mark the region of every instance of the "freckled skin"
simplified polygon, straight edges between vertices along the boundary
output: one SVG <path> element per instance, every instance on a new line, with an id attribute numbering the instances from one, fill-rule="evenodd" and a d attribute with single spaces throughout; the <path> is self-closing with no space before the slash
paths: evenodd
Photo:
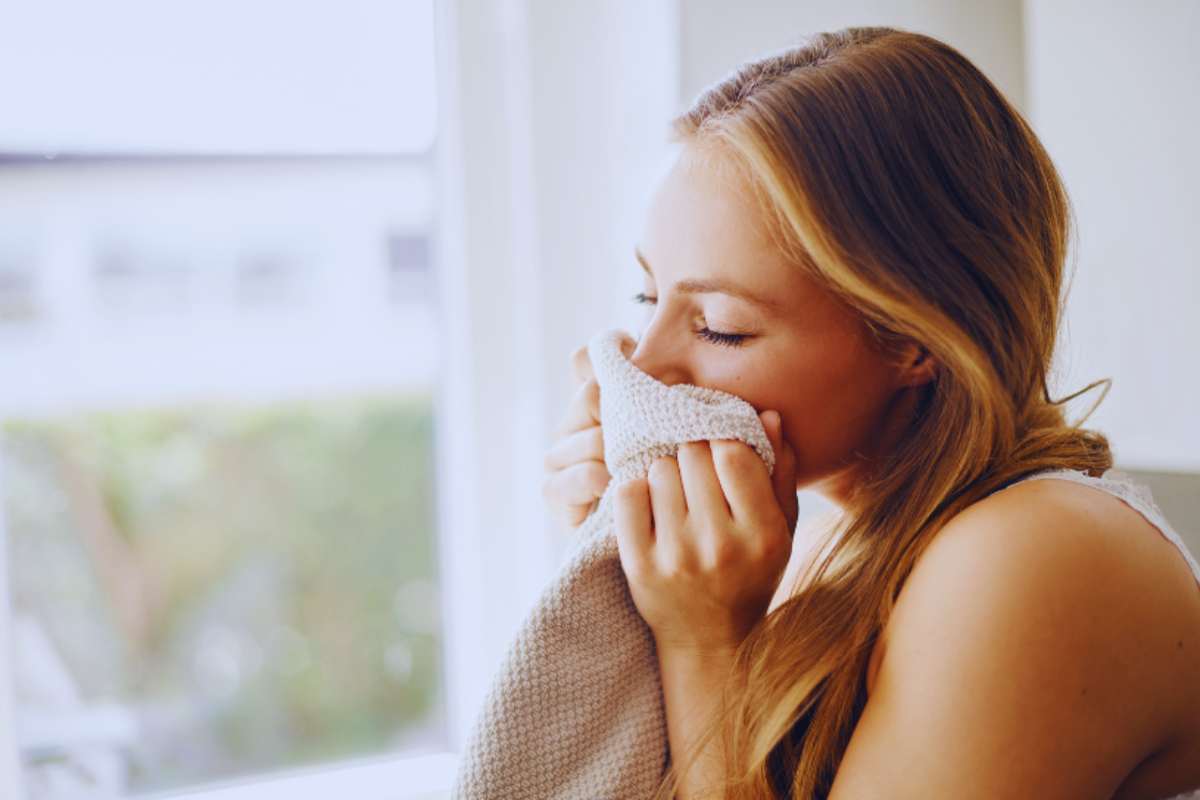
<path id="1" fill-rule="evenodd" d="M 783 433 L 797 454 L 797 488 L 813 488 L 840 505 L 864 462 L 894 444 L 911 410 L 917 386 L 932 376 L 929 357 L 912 367 L 920 349 L 914 344 L 901 364 L 888 363 L 859 317 L 782 255 L 771 241 L 765 218 L 748 185 L 725 161 L 698 159 L 695 145 L 683 146 L 655 185 L 638 245 L 654 275 L 646 275 L 643 293 L 658 300 L 648 308 L 632 361 L 666 384 L 689 383 L 741 395 L 760 412 L 773 408 L 781 413 Z M 775 311 L 724 293 L 685 294 L 674 290 L 678 281 L 723 279 L 782 303 Z M 750 336 L 736 347 L 705 340 L 695 332 L 704 329 Z"/>

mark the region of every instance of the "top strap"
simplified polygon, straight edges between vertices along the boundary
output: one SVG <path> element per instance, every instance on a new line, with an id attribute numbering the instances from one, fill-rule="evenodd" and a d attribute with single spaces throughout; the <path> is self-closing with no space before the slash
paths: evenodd
<path id="1" fill-rule="evenodd" d="M 1085 471 L 1064 468 L 1041 471 L 1014 481 L 1003 489 L 1033 479 L 1057 478 L 1095 487 L 1114 495 L 1136 510 L 1178 548 L 1189 564 L 1196 579 L 1200 584 L 1200 564 L 1170 523 L 1155 501 L 1149 488 L 1126 473 L 1110 468 L 1100 477 L 1089 476 Z"/>

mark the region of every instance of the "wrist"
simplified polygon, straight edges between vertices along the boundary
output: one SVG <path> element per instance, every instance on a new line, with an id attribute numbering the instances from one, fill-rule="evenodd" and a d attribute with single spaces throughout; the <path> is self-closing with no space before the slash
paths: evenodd
<path id="1" fill-rule="evenodd" d="M 733 660 L 738 646 L 736 643 L 718 642 L 684 641 L 655 637 L 656 648 L 660 659 L 669 659 L 673 662 L 685 662 L 699 665 L 712 664 L 724 666 Z"/>

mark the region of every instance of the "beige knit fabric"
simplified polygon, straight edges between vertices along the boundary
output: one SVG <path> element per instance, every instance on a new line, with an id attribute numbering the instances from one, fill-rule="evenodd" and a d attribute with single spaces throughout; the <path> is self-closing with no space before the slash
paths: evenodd
<path id="1" fill-rule="evenodd" d="M 644 477 L 656 457 L 675 454 L 683 442 L 711 439 L 738 439 L 754 447 L 772 472 L 775 457 L 755 409 L 743 399 L 721 391 L 686 384 L 666 385 L 634 366 L 622 352 L 620 329 L 597 332 L 587 345 L 600 391 L 600 412 L 607 467 L 612 479 L 596 508 L 578 529 L 578 544 L 522 624 L 492 684 L 467 743 L 457 773 L 452 797 L 494 800 L 635 800 L 651 797 L 668 765 L 669 751 L 654 639 L 633 603 L 620 561 L 612 520 L 611 495 L 614 486 L 631 477 Z"/>

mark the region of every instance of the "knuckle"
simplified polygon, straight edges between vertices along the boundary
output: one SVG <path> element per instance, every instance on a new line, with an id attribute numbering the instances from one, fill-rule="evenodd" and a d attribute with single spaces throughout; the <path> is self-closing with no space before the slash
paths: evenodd
<path id="1" fill-rule="evenodd" d="M 570 359 L 571 368 L 577 380 L 583 381 L 593 376 L 587 344 L 583 344 L 576 348 L 572 353 Z"/>
<path id="2" fill-rule="evenodd" d="M 722 465 L 734 469 L 738 469 L 744 467 L 748 462 L 749 448 L 739 443 L 729 442 L 723 442 L 715 449 L 714 458 L 719 460 Z"/>
<path id="3" fill-rule="evenodd" d="M 636 500 L 644 490 L 644 481 L 639 479 L 625 481 L 619 484 L 615 490 L 615 498 L 621 501 Z"/>
<path id="4" fill-rule="evenodd" d="M 572 408 L 577 408 L 586 404 L 586 399 L 589 388 L 588 384 L 590 379 L 585 379 L 581 378 L 579 384 L 574 389 L 571 404 Z"/>
<path id="5" fill-rule="evenodd" d="M 694 577 L 701 571 L 702 565 L 694 548 L 690 547 L 682 547 L 677 549 L 677 576 L 682 577 Z"/>
<path id="6" fill-rule="evenodd" d="M 659 456 L 651 463 L 648 474 L 653 482 L 664 480 L 669 476 L 671 472 L 673 459 L 669 456 Z"/>
<path id="7" fill-rule="evenodd" d="M 569 468 L 569 488 L 567 492 L 572 502 L 579 503 L 590 501 L 593 495 L 592 484 L 589 473 L 589 466 L 585 463 L 576 463 Z"/>
<path id="8" fill-rule="evenodd" d="M 709 562 L 718 569 L 730 566 L 738 561 L 741 556 L 740 547 L 730 536 L 724 535 L 713 539 L 709 549 Z"/>
<path id="9" fill-rule="evenodd" d="M 621 558 L 621 562 L 623 571 L 630 582 L 636 584 L 641 584 L 645 583 L 644 567 L 640 558 L 636 557 L 633 553 L 626 553 Z M 620 533 L 620 528 L 618 528 L 618 536 Z"/>
<path id="10" fill-rule="evenodd" d="M 748 546 L 748 553 L 751 559 L 756 562 L 762 562 L 770 560 L 777 552 L 777 547 L 773 541 L 774 537 L 766 536 L 753 536 Z"/>
<path id="11" fill-rule="evenodd" d="M 689 513 L 686 522 L 688 528 L 689 536 L 700 543 L 714 543 L 722 536 L 722 532 L 718 524 L 711 519 L 708 515 L 702 514 Z"/>
<path id="12" fill-rule="evenodd" d="M 755 556 L 756 560 L 767 562 L 773 562 L 790 557 L 791 551 L 791 540 L 779 535 L 765 535 L 755 539 Z"/>
<path id="13" fill-rule="evenodd" d="M 583 361 L 586 356 L 587 349 L 586 345 L 579 345 L 572 350 L 569 357 L 569 364 L 572 369 L 579 370 L 582 365 Z"/>
<path id="14" fill-rule="evenodd" d="M 565 516 L 565 520 L 569 526 L 576 527 L 582 523 L 587 517 L 587 506 L 580 506 L 576 505 L 569 508 Z"/>
<path id="15" fill-rule="evenodd" d="M 607 469 L 602 463 L 592 461 L 587 464 L 585 472 L 585 479 L 588 486 L 593 489 L 602 490 L 608 483 L 610 479 L 610 475 Z"/>
<path id="16" fill-rule="evenodd" d="M 678 580 L 687 576 L 689 572 L 686 562 L 680 553 L 672 551 L 660 556 L 657 565 L 657 572 L 664 580 L 669 581 Z"/>
<path id="17" fill-rule="evenodd" d="M 660 459 L 672 458 L 676 464 L 681 464 L 690 462 L 693 452 L 688 443 L 684 443 L 677 446 L 673 455 L 669 456 L 659 456 Z"/>
<path id="18" fill-rule="evenodd" d="M 684 443 L 679 446 L 679 457 L 691 459 L 702 455 L 704 451 L 708 446 L 706 442 L 700 441 L 690 441 Z"/>
<path id="19" fill-rule="evenodd" d="M 604 445 L 603 428 L 598 425 L 588 430 L 588 453 L 594 458 L 603 459 L 604 453 Z"/>

